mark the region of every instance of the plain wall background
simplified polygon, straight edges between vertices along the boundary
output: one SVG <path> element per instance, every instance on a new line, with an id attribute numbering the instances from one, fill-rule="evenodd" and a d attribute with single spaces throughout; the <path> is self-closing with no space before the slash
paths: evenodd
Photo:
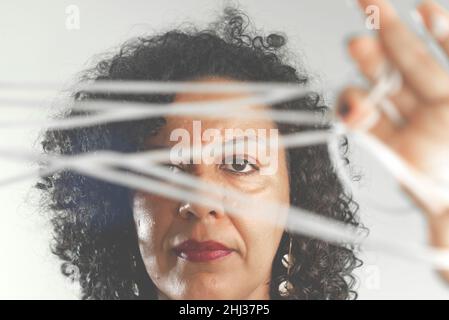
<path id="1" fill-rule="evenodd" d="M 46 81 L 68 83 L 77 72 L 86 67 L 86 63 L 93 55 L 115 47 L 128 38 L 144 33 L 169 29 L 190 22 L 203 26 L 212 21 L 224 6 L 224 1 L 196 0 L 103 0 L 91 1 L 41 0 L 37 1 L 1 0 L 0 8 L 0 82 Z M 289 47 L 323 89 L 330 105 L 339 88 L 359 80 L 344 47 L 346 37 L 355 33 L 367 33 L 362 16 L 350 0 L 240 0 L 240 7 L 246 11 L 257 27 L 267 32 L 282 31 L 289 37 Z M 49 251 L 50 227 L 43 215 L 38 213 L 34 204 L 38 200 L 30 191 L 33 181 L 28 180 L 0 190 L 0 298 L 28 298 L 77 299 L 77 289 L 60 275 L 58 261 Z M 426 243 L 426 233 L 424 221 L 421 215 L 402 194 L 392 179 L 378 164 L 376 160 L 354 145 L 352 151 L 354 170 L 362 174 L 362 181 L 357 184 L 362 220 L 372 233 L 392 235 L 407 242 L 415 241 Z M 365 266 L 358 271 L 360 299 L 395 298 L 426 298 L 449 299 L 449 289 L 428 266 L 376 252 L 368 251 L 364 253 Z M 0 129 L 0 149 L 9 147 L 36 151 L 37 130 L 29 129 L 22 130 Z M 54 99 L 51 94 L 47 99 L 39 102 L 40 108 L 0 109 L 1 119 L 44 119 L 47 115 L 45 102 Z M 30 164 L 0 160 L 0 178 L 12 176 L 33 168 Z M 80 10 L 80 30 L 66 29 L 67 5 L 76 5 Z M 395 4 L 405 19 L 411 24 L 410 14 L 415 0 L 396 0 Z M 439 1 L 449 8 L 449 0 Z"/>

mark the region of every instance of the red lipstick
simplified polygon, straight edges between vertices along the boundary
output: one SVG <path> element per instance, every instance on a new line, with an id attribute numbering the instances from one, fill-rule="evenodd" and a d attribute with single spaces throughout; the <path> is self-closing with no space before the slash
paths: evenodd
<path id="1" fill-rule="evenodd" d="M 174 249 L 176 254 L 181 258 L 194 262 L 205 262 L 217 259 L 228 255 L 233 252 L 233 250 L 218 242 L 212 241 L 207 241 L 201 242 L 194 240 L 187 240 L 179 245 Z"/>

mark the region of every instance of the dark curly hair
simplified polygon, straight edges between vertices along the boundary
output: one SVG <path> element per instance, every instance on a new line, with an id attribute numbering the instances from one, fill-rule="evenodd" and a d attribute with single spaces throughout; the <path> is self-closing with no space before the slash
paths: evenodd
<path id="1" fill-rule="evenodd" d="M 88 177 L 67 170 L 42 178 L 36 185 L 42 192 L 42 208 L 50 214 L 54 232 L 52 250 L 62 261 L 62 273 L 80 284 L 83 299 L 157 299 L 156 289 L 146 271 L 138 248 L 136 231 L 132 216 L 131 200 L 134 190 Z M 177 29 L 157 35 L 140 37 L 124 43 L 118 52 L 102 58 L 93 68 L 82 73 L 81 82 L 104 80 L 116 81 L 132 80 L 182 81 L 208 76 L 220 76 L 243 81 L 266 81 L 306 85 L 310 80 L 303 70 L 299 71 L 286 62 L 289 53 L 285 48 L 286 37 L 280 34 L 258 35 L 249 30 L 249 18 L 236 8 L 227 8 L 219 19 L 207 29 L 199 31 L 193 27 Z M 287 299 L 356 299 L 354 269 L 361 265 L 353 245 L 336 245 L 298 235 L 292 235 L 295 262 L 289 280 L 295 287 Z M 318 145 L 287 150 L 292 205 L 301 207 L 361 228 L 356 215 L 358 206 L 344 189 L 333 168 L 326 146 Z M 100 150 L 112 150 L 120 152 L 135 152 L 143 150 L 144 138 L 156 133 L 164 124 L 163 117 L 133 121 L 125 121 L 74 129 L 44 131 L 42 138 L 42 146 L 45 154 L 72 155 Z M 100 99 L 104 100 L 170 103 L 175 95 L 94 93 L 76 90 L 71 95 L 72 102 Z M 272 106 L 281 110 L 305 110 L 322 114 L 329 112 L 319 94 L 311 93 L 296 100 Z M 280 259 L 287 250 L 289 235 L 285 232 L 273 263 L 270 295 L 272 299 L 284 299 L 278 292 L 279 283 L 287 278 Z M 303 126 L 279 123 L 278 127 L 282 134 L 308 130 L 322 129 L 326 126 Z M 83 114 L 69 106 L 62 116 L 67 118 Z M 347 140 L 343 139 L 341 149 L 343 158 L 347 148 Z"/>

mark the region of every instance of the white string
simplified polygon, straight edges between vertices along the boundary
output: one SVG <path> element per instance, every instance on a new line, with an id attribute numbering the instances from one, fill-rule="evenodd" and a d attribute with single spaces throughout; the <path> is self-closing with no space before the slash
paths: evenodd
<path id="1" fill-rule="evenodd" d="M 52 174 L 65 167 L 69 167 L 78 161 L 93 161 L 97 158 L 105 159 L 117 157 L 117 152 L 111 151 L 102 151 L 88 152 L 76 155 L 38 155 L 32 152 L 22 150 L 0 149 L 0 156 L 15 162 L 16 160 L 44 163 L 48 164 L 45 169 L 35 170 L 26 174 L 22 174 L 15 177 L 10 177 L 4 180 L 0 180 L 0 187 L 25 179 L 33 177 L 44 176 Z M 287 135 L 281 136 L 279 142 L 275 137 L 271 137 L 265 142 L 268 144 L 279 143 L 279 145 L 285 148 L 300 147 L 305 147 L 320 144 L 325 144 L 335 135 L 334 130 L 330 129 L 324 130 L 316 130 L 308 132 L 300 132 Z M 155 163 L 163 163 L 170 162 L 170 155 L 171 149 L 167 148 L 163 149 L 153 150 L 134 153 L 121 154 L 122 158 L 131 161 L 145 161 Z M 216 142 L 210 146 L 220 152 L 223 144 Z M 193 154 L 194 153 L 201 150 L 201 146 L 191 148 Z M 236 141 L 235 146 L 246 143 L 243 141 Z"/>
<path id="2" fill-rule="evenodd" d="M 370 91 L 366 99 L 372 105 L 378 109 L 378 112 L 382 111 L 395 125 L 402 126 L 405 122 L 402 116 L 396 108 L 392 101 L 388 99 L 388 97 L 398 92 L 402 86 L 402 77 L 399 71 L 393 68 L 386 62 L 382 67 L 377 81 Z M 379 115 L 377 112 L 372 114 L 372 116 L 367 119 L 363 130 L 368 130 L 376 124 L 379 119 Z"/>
<path id="3" fill-rule="evenodd" d="M 243 93 L 260 93 L 268 91 L 286 91 L 303 92 L 307 86 L 302 84 L 273 82 L 238 82 L 234 81 L 230 82 L 191 82 L 163 81 L 147 81 L 109 80 L 99 80 L 91 82 L 84 82 L 70 88 L 70 92 L 112 93 L 119 94 L 159 94 L 182 93 L 230 93 L 234 94 Z M 31 92 L 35 94 L 41 93 L 45 95 L 61 93 L 61 85 L 53 83 L 40 83 L 26 82 L 22 83 L 16 82 L 0 82 L 0 93 L 13 96 L 25 96 Z"/>
<path id="4" fill-rule="evenodd" d="M 195 193 L 190 192 L 155 181 L 128 173 L 118 172 L 113 169 L 104 169 L 101 164 L 113 165 L 138 170 L 142 173 L 147 173 L 184 186 L 196 189 L 202 189 L 208 192 L 217 192 L 224 193 L 239 203 L 244 203 L 248 205 L 249 200 L 231 189 L 217 186 L 187 175 L 178 174 L 172 175 L 158 166 L 148 166 L 146 158 L 141 154 L 137 156 L 122 155 L 112 152 L 102 152 L 104 153 L 88 154 L 62 158 L 56 157 L 51 159 L 52 165 L 56 165 L 58 170 L 65 169 L 73 169 L 81 173 L 105 180 L 105 181 L 153 193 L 178 200 L 191 201 L 212 207 L 216 207 L 216 200 L 204 200 L 204 194 L 201 198 Z M 429 263 L 436 267 L 441 268 L 449 267 L 449 253 L 444 251 L 409 243 L 405 245 L 391 237 L 377 237 L 369 239 L 364 239 L 356 228 L 343 223 L 319 216 L 298 208 L 287 208 L 277 204 L 268 203 L 257 201 L 267 213 L 288 210 L 290 214 L 287 226 L 292 232 L 334 243 L 347 243 L 362 244 L 377 250 L 381 249 L 388 253 L 402 256 Z M 249 214 L 247 209 L 244 213 L 231 206 L 228 210 L 235 214 Z M 260 207 L 258 213 L 261 218 L 260 211 Z"/>
<path id="5" fill-rule="evenodd" d="M 319 115 L 317 112 L 297 111 L 291 111 L 265 110 L 261 116 L 260 111 L 252 110 L 247 106 L 262 106 L 278 104 L 284 102 L 303 96 L 308 92 L 301 90 L 288 92 L 280 90 L 257 96 L 233 99 L 227 99 L 222 101 L 178 103 L 169 104 L 154 104 L 148 103 L 126 102 L 100 101 L 80 102 L 74 105 L 74 110 L 91 111 L 104 111 L 101 113 L 60 119 L 56 119 L 49 121 L 20 121 L 12 122 L 6 121 L 0 122 L 0 128 L 11 128 L 36 127 L 50 129 L 69 129 L 97 125 L 103 123 L 144 119 L 169 115 L 191 115 L 216 116 L 219 111 L 219 116 L 235 117 L 235 112 L 240 110 L 239 116 L 245 117 L 260 118 L 264 115 L 268 115 L 275 121 L 279 121 L 304 124 L 323 124 L 323 115 Z"/>
<path id="6" fill-rule="evenodd" d="M 313 237 L 327 241 L 342 243 L 363 243 L 366 247 L 371 247 L 429 263 L 440 268 L 449 266 L 448 252 L 429 247 L 410 243 L 405 244 L 390 237 L 373 237 L 363 240 L 357 229 L 337 221 L 329 221 L 316 214 L 309 213 L 298 208 L 289 208 L 289 215 L 288 228 L 307 236 Z M 200 197 L 194 193 L 149 179 L 118 171 L 104 166 L 101 161 L 109 163 L 115 159 L 117 155 L 109 152 L 66 157 L 41 157 L 40 160 L 48 161 L 49 167 L 45 170 L 37 173 L 42 176 L 64 169 L 73 169 L 82 173 L 131 188 L 138 189 L 180 200 L 190 200 L 204 205 L 213 206 L 217 203 L 206 198 Z M 238 87 L 242 93 L 248 90 L 261 90 L 264 85 L 255 87 L 242 85 L 223 86 L 221 83 L 216 86 L 208 84 L 199 88 L 197 84 L 192 85 L 167 83 L 154 85 L 146 83 L 132 83 L 96 83 L 92 86 L 86 86 L 85 91 L 98 92 L 114 90 L 123 93 L 137 93 L 160 92 L 201 92 L 219 90 L 227 86 L 226 92 L 233 92 Z M 85 110 L 94 110 L 103 112 L 98 115 L 90 115 L 90 120 L 68 119 L 75 121 L 67 123 L 62 120 L 45 127 L 48 128 L 68 128 L 101 123 L 101 121 L 111 121 L 129 119 L 134 120 L 143 117 L 154 117 L 157 112 L 153 109 L 146 110 L 130 105 L 121 112 L 109 104 L 109 110 L 105 111 L 106 106 L 96 102 L 91 105 L 84 105 Z M 335 139 L 337 132 L 335 128 L 327 132 L 304 132 L 297 135 L 284 136 L 282 140 L 285 147 L 297 145 L 310 145 L 328 142 L 329 152 L 335 168 L 341 179 L 347 187 L 351 186 L 350 180 L 345 182 L 345 174 L 341 174 L 344 167 L 338 154 L 338 146 Z M 306 90 L 280 90 L 272 92 L 263 97 L 255 97 L 260 104 L 269 105 L 304 95 Z M 205 110 L 203 114 L 215 115 L 225 107 L 229 109 L 230 102 L 207 103 L 216 109 Z M 168 152 L 151 151 L 146 161 L 155 160 L 160 161 L 168 157 Z M 136 161 L 143 154 L 120 156 L 116 165 L 126 164 L 130 161 Z M 191 177 L 184 177 L 175 181 L 190 187 L 199 183 Z M 373 90 L 372 99 L 377 101 L 386 91 L 379 86 L 382 90 Z M 168 179 L 161 171 L 153 171 L 148 173 Z M 170 114 L 171 108 L 164 108 L 159 114 L 164 115 Z M 274 207 L 264 203 L 262 207 L 274 209 L 281 209 L 278 204 Z M 277 118 L 277 112 L 271 111 L 270 117 Z M 9 150 L 5 150 L 7 156 L 13 156 Z M 289 116 L 296 116 L 291 112 L 284 120 L 288 120 Z M 198 111 L 190 109 L 191 114 Z M 140 166 L 133 169 L 144 169 Z M 24 173 L 20 178 L 29 175 Z M 235 207 L 229 211 L 237 211 Z M 20 157 L 25 154 L 15 154 Z M 208 191 L 212 186 L 208 184 Z M 267 91 L 267 86 L 262 89 Z M 249 104 L 247 99 L 244 104 Z M 229 193 L 229 190 L 221 190 Z M 84 106 L 80 105 L 81 111 Z M 307 123 L 316 123 L 312 121 Z"/>
<path id="7" fill-rule="evenodd" d="M 268 218 L 272 212 L 278 212 L 284 210 L 288 212 L 287 229 L 295 233 L 333 243 L 343 243 L 361 244 L 366 247 L 392 254 L 417 261 L 428 263 L 439 269 L 449 269 L 449 251 L 416 244 L 409 242 L 405 244 L 392 237 L 378 236 L 364 237 L 357 228 L 351 226 L 338 221 L 329 219 L 296 207 L 285 207 L 281 204 L 275 204 L 258 200 L 257 215 L 246 209 L 242 210 L 232 203 L 225 208 L 228 213 L 246 216 L 251 213 L 256 218 Z M 166 185 L 161 186 L 161 183 L 147 178 L 142 181 L 141 177 L 118 173 L 113 170 L 106 170 L 100 166 L 95 166 L 77 163 L 74 169 L 82 173 L 131 188 L 149 192 L 173 199 L 193 202 L 214 208 L 216 207 L 216 201 L 210 201 L 207 195 L 198 196 L 197 194 L 174 187 Z M 174 175 L 170 179 L 170 174 L 159 169 L 134 165 L 132 169 L 139 169 L 186 186 L 196 188 L 204 186 L 208 192 L 220 188 L 210 183 L 204 184 L 201 180 L 186 175 L 178 174 Z M 250 200 L 245 197 L 242 199 L 228 188 L 223 188 L 222 192 L 237 202 L 244 203 L 247 207 Z M 124 161 L 120 158 L 117 164 L 123 165 Z M 114 159 L 108 159 L 109 163 Z"/>

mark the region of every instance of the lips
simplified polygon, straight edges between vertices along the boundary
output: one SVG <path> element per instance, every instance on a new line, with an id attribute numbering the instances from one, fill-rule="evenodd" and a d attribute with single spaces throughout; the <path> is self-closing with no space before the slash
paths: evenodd
<path id="1" fill-rule="evenodd" d="M 194 240 L 187 240 L 177 246 L 174 250 L 177 256 L 183 259 L 194 262 L 205 262 L 215 260 L 226 256 L 235 251 L 218 242 L 212 241 L 205 241 L 201 242 Z"/>

